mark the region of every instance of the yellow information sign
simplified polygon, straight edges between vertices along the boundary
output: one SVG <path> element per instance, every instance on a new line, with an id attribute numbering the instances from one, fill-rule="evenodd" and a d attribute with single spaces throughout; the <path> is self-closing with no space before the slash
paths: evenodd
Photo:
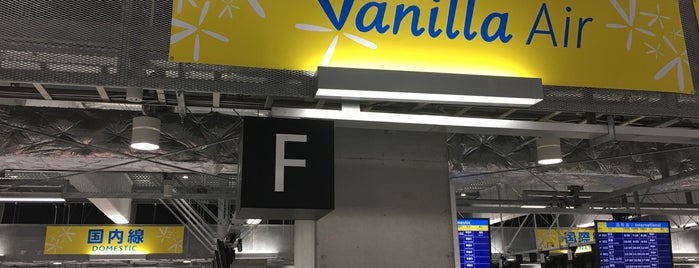
<path id="1" fill-rule="evenodd" d="M 389 0 L 379 1 L 357 0 L 174 0 L 169 61 L 295 70 L 314 71 L 320 66 L 419 71 L 542 78 L 545 85 L 575 86 L 683 93 L 690 94 L 694 91 L 683 34 L 678 1 L 660 0 L 516 0 Z"/>
<path id="2" fill-rule="evenodd" d="M 46 237 L 44 249 L 44 255 L 65 254 L 90 255 L 128 255 L 151 254 L 181 254 L 183 249 L 184 227 L 180 226 L 48 226 L 46 230 Z"/>
<path id="3" fill-rule="evenodd" d="M 570 244 L 583 243 L 595 241 L 594 236 L 594 229 L 575 228 L 573 229 L 557 229 L 539 228 L 535 230 L 536 242 L 540 249 L 559 248 L 563 248 Z"/>

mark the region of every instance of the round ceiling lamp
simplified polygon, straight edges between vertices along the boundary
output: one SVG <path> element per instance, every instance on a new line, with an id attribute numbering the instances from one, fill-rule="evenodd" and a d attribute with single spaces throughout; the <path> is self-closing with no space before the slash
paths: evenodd
<path id="1" fill-rule="evenodd" d="M 562 163 L 563 161 L 561 154 L 560 137 L 553 135 L 546 135 L 541 137 L 537 141 L 537 149 L 538 163 L 541 165 L 550 165 Z"/>
<path id="2" fill-rule="evenodd" d="M 161 121 L 157 118 L 145 116 L 140 116 L 133 119 L 132 131 L 131 148 L 136 150 L 151 151 L 159 149 L 160 133 Z"/>

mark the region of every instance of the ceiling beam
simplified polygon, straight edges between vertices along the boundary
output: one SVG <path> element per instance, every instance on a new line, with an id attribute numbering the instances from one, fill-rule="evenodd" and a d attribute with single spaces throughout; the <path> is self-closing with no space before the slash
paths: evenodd
<path id="1" fill-rule="evenodd" d="M 549 121 L 556 116 L 560 115 L 563 112 L 558 112 L 558 111 L 549 114 L 539 119 L 538 121 L 542 122 L 546 122 Z"/>
<path id="2" fill-rule="evenodd" d="M 457 206 L 457 212 L 464 213 L 495 213 L 518 214 L 590 214 L 595 215 L 600 214 L 623 213 L 634 214 L 636 213 L 635 209 L 608 209 L 578 208 L 572 209 L 560 208 L 528 209 L 516 207 L 504 207 L 490 206 L 486 207 L 470 206 Z M 675 209 L 669 210 L 665 209 L 641 209 L 641 214 L 646 215 L 681 215 L 679 216 L 695 215 L 699 216 L 699 210 L 695 208 L 691 209 Z"/>
<path id="3" fill-rule="evenodd" d="M 34 83 L 32 84 L 35 88 L 41 95 L 45 100 L 51 100 L 53 99 L 49 93 L 47 91 L 44 86 L 40 83 Z"/>
<path id="4" fill-rule="evenodd" d="M 322 109 L 325 105 L 327 100 L 325 99 L 321 99 L 316 103 L 315 108 L 320 109 Z"/>
<path id="5" fill-rule="evenodd" d="M 269 109 L 273 106 L 274 100 L 274 99 L 275 98 L 267 96 L 269 97 L 266 97 L 265 101 L 264 108 Z"/>
<path id="6" fill-rule="evenodd" d="M 470 107 L 465 107 L 463 108 L 452 116 L 459 117 L 460 117 L 464 115 L 473 108 Z"/>
<path id="7" fill-rule="evenodd" d="M 562 138 L 591 139 L 609 134 L 609 129 L 607 125 L 565 123 L 559 122 L 544 122 L 513 120 L 444 116 L 370 112 L 345 112 L 337 110 L 321 109 L 274 108 L 271 112 L 273 117 L 318 119 L 335 120 L 337 125 L 341 127 L 440 132 L 488 135 L 521 136 L 537 137 L 546 134 L 555 135 Z M 699 144 L 699 130 L 679 128 L 665 129 L 658 128 L 613 126 L 616 136 L 616 140 L 623 141 L 672 143 L 683 144 Z"/>
<path id="8" fill-rule="evenodd" d="M 157 96 L 159 104 L 165 105 L 167 104 L 166 100 L 165 91 L 162 89 L 156 89 Z"/>
<path id="9" fill-rule="evenodd" d="M 60 197 L 67 199 L 80 199 L 103 198 L 109 198 L 107 199 L 117 198 L 149 200 L 164 199 L 194 199 L 198 200 L 221 199 L 225 199 L 232 200 L 236 198 L 236 194 L 234 188 L 230 191 L 225 193 L 207 193 L 203 194 L 195 193 L 173 193 L 172 197 L 164 198 L 162 192 L 148 192 L 146 193 L 140 192 L 70 192 L 58 193 Z M 9 198 L 31 198 L 56 197 L 57 192 L 1 192 L 0 197 Z"/>
<path id="10" fill-rule="evenodd" d="M 219 92 L 214 92 L 212 98 L 212 105 L 214 108 L 218 108 L 220 107 L 221 93 Z"/>
<path id="11" fill-rule="evenodd" d="M 674 118 L 659 124 L 659 125 L 655 126 L 658 128 L 666 128 L 670 127 L 675 124 L 679 123 L 681 120 L 681 118 Z"/>
<path id="12" fill-rule="evenodd" d="M 674 175 L 669 177 L 651 181 L 616 190 L 609 193 L 605 195 L 595 197 L 591 199 L 585 201 L 586 204 L 591 204 L 597 202 L 609 200 L 635 191 L 640 191 L 681 180 L 699 176 L 699 169 L 691 171 Z"/>
<path id="13" fill-rule="evenodd" d="M 517 109 L 511 109 L 507 111 L 497 117 L 497 119 L 504 119 L 508 117 L 517 111 Z"/>
<path id="14" fill-rule="evenodd" d="M 110 102 L 110 99 L 106 90 L 104 86 L 96 86 L 96 90 L 97 90 L 99 95 L 100 95 L 101 100 L 105 102 Z"/>
<path id="15" fill-rule="evenodd" d="M 633 124 L 646 118 L 646 116 L 639 116 L 624 122 L 619 125 L 621 126 L 628 126 Z"/>

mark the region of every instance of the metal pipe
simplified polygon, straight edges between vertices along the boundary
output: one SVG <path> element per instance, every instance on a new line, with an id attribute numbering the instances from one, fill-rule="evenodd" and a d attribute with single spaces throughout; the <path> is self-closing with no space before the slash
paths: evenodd
<path id="1" fill-rule="evenodd" d="M 214 250 L 211 245 L 207 244 L 203 240 L 197 233 L 193 231 L 191 226 L 190 226 L 184 221 L 170 208 L 168 204 L 161 199 L 158 199 L 179 222 L 183 224 L 188 231 L 205 247 L 208 251 L 213 252 Z"/>
<path id="2" fill-rule="evenodd" d="M 205 228 L 205 225 L 200 222 L 199 223 L 195 217 L 189 212 L 185 206 L 181 204 L 181 200 L 176 199 L 172 200 L 172 201 L 179 210 L 182 214 L 183 212 L 183 217 L 194 224 L 197 229 L 201 231 L 205 238 L 211 239 L 209 240 L 214 241 L 215 241 L 215 237 L 212 232 L 208 232 L 210 231 Z"/>
<path id="3" fill-rule="evenodd" d="M 195 224 L 191 218 L 187 216 L 187 215 L 174 201 L 176 200 L 171 200 L 173 205 L 173 206 L 192 227 L 192 228 L 200 234 L 203 239 L 208 241 L 212 241 L 211 243 L 212 247 L 214 245 L 213 243 L 214 239 L 210 235 L 206 235 L 205 231 L 201 230 L 197 224 Z"/>
<path id="4" fill-rule="evenodd" d="M 209 235 L 214 239 L 216 238 L 216 234 L 202 217 L 194 209 L 189 203 L 181 199 L 176 199 L 173 201 L 179 202 L 181 206 L 183 206 L 185 209 L 194 220 L 200 223 L 204 230 L 206 230 Z"/>
<path id="5" fill-rule="evenodd" d="M 522 222 L 518 228 L 516 232 L 508 244 L 505 248 L 505 252 L 509 252 L 509 250 L 511 246 L 514 242 L 515 240 L 518 236 L 523 227 L 526 223 L 531 214 L 527 214 L 525 218 Z"/>

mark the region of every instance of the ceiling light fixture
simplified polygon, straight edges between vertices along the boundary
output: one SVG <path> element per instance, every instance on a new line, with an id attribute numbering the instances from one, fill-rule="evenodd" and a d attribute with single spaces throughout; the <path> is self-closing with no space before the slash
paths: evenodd
<path id="1" fill-rule="evenodd" d="M 563 162 L 561 154 L 561 150 L 560 139 L 558 136 L 550 135 L 546 135 L 538 138 L 536 142 L 537 146 L 537 150 L 538 162 L 541 165 L 549 165 L 558 164 Z"/>
<path id="2" fill-rule="evenodd" d="M 543 100 L 543 87 L 541 79 L 531 78 L 506 77 L 417 72 L 358 69 L 327 67 L 318 67 L 318 90 L 315 98 L 322 99 L 332 99 L 362 101 L 381 101 L 478 105 L 520 107 L 529 107 Z"/>
<path id="3" fill-rule="evenodd" d="M 184 260 L 183 263 L 185 264 L 189 264 L 193 262 L 190 260 Z"/>
<path id="4" fill-rule="evenodd" d="M 594 222 L 589 222 L 591 223 L 586 223 L 580 224 L 575 227 L 579 228 L 588 228 L 596 226 Z"/>
<path id="5" fill-rule="evenodd" d="M 160 133 L 161 121 L 157 118 L 145 116 L 134 117 L 133 122 L 132 131 L 131 148 L 138 150 L 151 151 L 159 149 Z"/>
<path id="6" fill-rule="evenodd" d="M 67 201 L 63 198 L 53 198 L 49 197 L 41 198 L 31 198 L 11 197 L 0 197 L 0 202 L 42 202 L 53 203 L 65 202 Z"/>
<path id="7" fill-rule="evenodd" d="M 60 262 L 54 262 L 51 264 L 56 265 L 62 265 L 62 263 Z"/>
<path id="8" fill-rule="evenodd" d="M 541 205 L 540 205 L 522 205 L 521 208 L 528 209 L 544 209 L 548 207 Z"/>

